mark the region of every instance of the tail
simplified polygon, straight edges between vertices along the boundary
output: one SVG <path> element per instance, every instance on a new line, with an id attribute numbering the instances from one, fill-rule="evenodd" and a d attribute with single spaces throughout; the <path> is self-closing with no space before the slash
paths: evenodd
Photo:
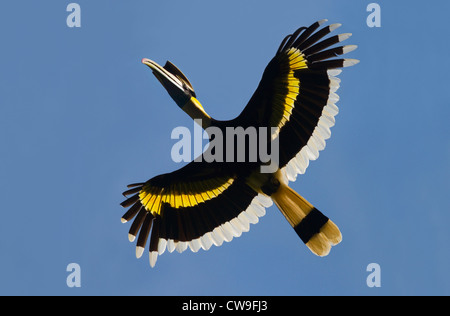
<path id="1" fill-rule="evenodd" d="M 305 199 L 284 183 L 281 183 L 279 190 L 270 196 L 301 239 L 312 252 L 319 256 L 325 256 L 329 254 L 331 247 L 341 242 L 342 236 L 338 227 Z"/>

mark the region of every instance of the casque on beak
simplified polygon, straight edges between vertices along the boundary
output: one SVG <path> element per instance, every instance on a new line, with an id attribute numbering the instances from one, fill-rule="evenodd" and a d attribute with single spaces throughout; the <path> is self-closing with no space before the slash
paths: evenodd
<path id="1" fill-rule="evenodd" d="M 181 109 L 189 100 L 193 95 L 195 98 L 195 93 L 190 83 L 181 71 L 174 65 L 171 62 L 167 61 L 165 66 L 163 67 L 151 60 L 144 57 L 141 62 L 151 68 L 153 73 L 167 91 L 172 98 L 177 104 Z"/>

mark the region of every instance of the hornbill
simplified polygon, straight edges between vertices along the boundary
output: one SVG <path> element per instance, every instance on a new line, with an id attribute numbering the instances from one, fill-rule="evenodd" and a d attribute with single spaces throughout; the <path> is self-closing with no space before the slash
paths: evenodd
<path id="1" fill-rule="evenodd" d="M 192 85 L 183 73 L 169 61 L 163 67 L 145 57 L 141 62 L 148 66 L 178 106 L 205 129 L 226 133 L 225 129 L 231 127 L 270 129 L 261 143 L 270 147 L 277 140 L 278 157 L 275 168 L 270 172 L 262 172 L 262 167 L 269 163 L 261 159 L 249 160 L 249 143 L 234 147 L 235 151 L 244 150 L 245 159 L 231 161 L 223 159 L 229 150 L 223 147 L 221 156 L 213 161 L 198 158 L 176 171 L 154 177 L 146 182 L 130 184 L 123 194 L 127 198 L 121 205 L 129 208 L 122 218 L 123 223 L 134 219 L 129 231 L 129 241 L 137 239 L 136 256 L 141 258 L 148 239 L 150 266 L 154 266 L 158 256 L 166 250 L 182 252 L 189 247 L 195 253 L 201 248 L 207 250 L 213 245 L 219 246 L 248 231 L 250 224 L 258 223 L 258 218 L 265 215 L 265 208 L 270 207 L 273 201 L 301 239 L 312 252 L 319 256 L 326 256 L 333 245 L 340 243 L 342 236 L 337 226 L 310 203 L 288 186 L 289 181 L 295 181 L 298 174 L 303 174 L 311 161 L 317 159 L 331 133 L 330 129 L 334 124 L 338 109 L 335 103 L 340 99 L 336 93 L 341 81 L 336 76 L 341 72 L 340 68 L 351 66 L 359 62 L 355 59 L 344 59 L 336 57 L 354 50 L 356 45 L 335 46 L 340 42 L 350 37 L 350 33 L 331 36 L 326 36 L 342 24 L 335 24 L 320 28 L 326 20 L 321 20 L 308 27 L 302 27 L 284 38 L 274 56 L 267 66 L 256 90 L 241 114 L 232 120 L 220 121 L 209 116 L 197 99 Z"/>

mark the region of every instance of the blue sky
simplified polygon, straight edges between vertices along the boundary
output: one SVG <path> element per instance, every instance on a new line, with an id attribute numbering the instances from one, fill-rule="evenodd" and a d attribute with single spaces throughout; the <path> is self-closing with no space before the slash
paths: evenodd
<path id="1" fill-rule="evenodd" d="M 66 22 L 68 1 L 49 1 L 3 1 L 0 13 L 1 50 L 0 67 L 0 190 L 2 199 L 0 229 L 0 294 L 49 295 L 437 295 L 450 295 L 449 201 L 450 141 L 448 89 L 450 64 L 447 54 L 450 45 L 446 39 L 448 2 L 434 5 L 381 1 L 381 28 L 369 28 L 366 23 L 368 1 L 167 1 L 160 3 L 145 1 L 78 1 L 81 7 L 81 28 L 68 28 Z M 256 87 L 267 62 L 271 59 L 283 37 L 299 27 L 324 18 L 343 25 L 338 31 L 354 33 L 347 42 L 360 47 L 348 57 L 360 59 L 361 63 L 342 72 L 338 115 L 326 148 L 292 186 L 339 225 L 344 239 L 325 259 L 316 257 L 303 245 L 275 206 L 247 233 L 229 243 L 206 251 L 163 254 L 154 269 L 149 268 L 147 255 L 137 261 L 134 246 L 127 239 L 129 224 L 120 224 L 122 193 L 128 183 L 139 182 L 181 167 L 170 159 L 172 129 L 177 126 L 194 127 L 191 119 L 178 108 L 140 60 L 145 56 L 160 63 L 170 60 L 188 76 L 206 110 L 217 119 L 232 118 L 240 113 Z M 81 288 L 68 288 L 66 266 L 73 262 L 81 266 Z M 381 266 L 381 288 L 368 288 L 366 266 L 373 262 Z"/>

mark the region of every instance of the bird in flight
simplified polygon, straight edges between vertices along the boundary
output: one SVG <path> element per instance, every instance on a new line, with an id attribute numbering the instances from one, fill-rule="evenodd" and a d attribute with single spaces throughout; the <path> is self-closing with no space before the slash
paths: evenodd
<path id="1" fill-rule="evenodd" d="M 130 242 L 136 240 L 136 257 L 141 257 L 148 243 L 150 265 L 154 267 L 158 257 L 167 250 L 182 252 L 188 248 L 195 252 L 201 249 L 208 250 L 212 245 L 219 246 L 248 231 L 274 202 L 299 237 L 313 253 L 319 256 L 326 256 L 332 247 L 342 241 L 341 232 L 332 221 L 288 185 L 290 181 L 295 181 L 298 174 L 304 174 L 310 160 L 316 160 L 331 134 L 330 129 L 335 123 L 335 117 L 338 113 L 336 102 L 340 99 L 336 93 L 341 82 L 336 76 L 341 72 L 340 68 L 355 65 L 359 60 L 338 57 L 356 49 L 356 45 L 335 45 L 351 37 L 350 33 L 327 36 L 341 24 L 322 25 L 328 20 L 321 20 L 308 27 L 302 27 L 284 38 L 274 56 L 265 69 L 258 87 L 241 113 L 234 119 L 223 121 L 212 118 L 205 110 L 197 98 L 192 85 L 183 73 L 169 61 L 163 66 L 144 58 L 141 63 L 147 65 L 178 106 L 207 131 L 212 144 L 221 133 L 222 144 L 234 143 L 231 147 L 209 146 L 201 156 L 178 170 L 173 172 L 156 176 L 145 182 L 130 184 L 123 194 L 127 199 L 120 204 L 129 210 L 121 218 L 123 224 L 133 219 L 128 235 Z M 230 136 L 225 131 L 231 128 L 246 131 L 254 127 L 258 142 L 234 142 L 236 134 Z M 250 158 L 255 146 L 259 149 L 263 147 L 276 151 L 276 159 Z M 207 155 L 216 159 L 207 159 Z"/>

